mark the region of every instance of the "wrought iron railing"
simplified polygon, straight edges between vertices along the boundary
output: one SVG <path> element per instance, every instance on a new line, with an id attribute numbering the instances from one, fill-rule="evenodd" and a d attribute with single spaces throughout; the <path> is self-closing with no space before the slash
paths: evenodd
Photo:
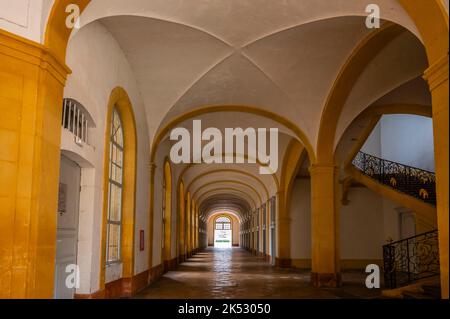
<path id="1" fill-rule="evenodd" d="M 436 181 L 434 173 L 383 159 L 367 154 L 363 152 L 359 152 L 353 160 L 353 165 L 365 174 L 381 183 L 401 192 L 417 198 L 432 205 L 436 205 Z"/>
<path id="2" fill-rule="evenodd" d="M 438 236 L 438 231 L 434 230 L 429 232 L 388 244 L 383 246 L 384 276 L 385 282 L 385 286 L 392 289 L 410 284 L 420 279 L 438 276 L 440 272 L 439 259 Z"/>

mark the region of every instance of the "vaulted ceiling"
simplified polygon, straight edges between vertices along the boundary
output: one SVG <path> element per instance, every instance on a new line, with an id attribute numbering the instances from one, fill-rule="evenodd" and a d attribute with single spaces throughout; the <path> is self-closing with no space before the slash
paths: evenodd
<path id="1" fill-rule="evenodd" d="M 315 150 L 322 112 L 331 89 L 340 71 L 358 44 L 374 30 L 365 27 L 366 7 L 372 0 L 165 0 L 94 0 L 88 5 L 81 18 L 82 27 L 97 20 L 112 34 L 124 52 L 135 75 L 145 107 L 151 141 L 162 128 L 186 112 L 213 105 L 250 106 L 279 115 L 304 133 L 304 137 Z M 344 106 L 337 130 L 336 146 L 347 128 L 360 112 L 390 92 L 419 76 L 426 66 L 426 58 L 415 26 L 396 0 L 377 0 L 383 20 L 401 25 L 406 30 L 382 50 L 361 76 Z M 227 166 L 218 164 L 183 167 L 183 179 L 191 194 L 211 211 L 215 208 L 211 200 L 222 203 L 226 198 L 237 207 L 256 207 L 276 193 L 278 176 L 262 176 L 257 173 L 256 165 Z M 205 127 L 278 127 L 282 133 L 281 163 L 288 143 L 293 138 L 305 143 L 286 123 L 273 117 L 233 111 L 220 113 L 208 113 L 200 115 Z M 190 117 L 177 124 L 189 128 Z M 161 138 L 161 143 L 170 143 L 166 135 Z M 218 182 L 227 191 L 217 189 Z"/>

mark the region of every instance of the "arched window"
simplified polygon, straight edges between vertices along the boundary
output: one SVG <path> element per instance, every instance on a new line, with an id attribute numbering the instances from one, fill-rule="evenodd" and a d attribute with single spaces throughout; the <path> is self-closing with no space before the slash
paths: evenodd
<path id="1" fill-rule="evenodd" d="M 123 182 L 124 143 L 122 124 L 119 114 L 115 108 L 112 113 L 111 122 L 110 141 L 109 172 L 109 187 L 108 200 L 107 223 L 107 230 L 106 261 L 108 264 L 112 263 L 119 262 L 121 258 L 121 249 L 120 245 L 121 241 L 122 225 L 122 204 Z"/>
<path id="2" fill-rule="evenodd" d="M 220 217 L 216 219 L 215 229 L 218 230 L 230 230 L 231 228 L 231 221 L 229 218 L 225 217 Z"/>

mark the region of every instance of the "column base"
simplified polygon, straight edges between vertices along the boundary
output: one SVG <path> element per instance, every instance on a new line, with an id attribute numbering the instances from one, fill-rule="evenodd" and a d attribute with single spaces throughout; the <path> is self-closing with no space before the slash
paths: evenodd
<path id="1" fill-rule="evenodd" d="M 311 285 L 316 288 L 326 287 L 327 288 L 336 288 L 341 287 L 342 283 L 342 278 L 341 273 L 319 273 L 311 272 Z"/>
<path id="2" fill-rule="evenodd" d="M 163 269 L 164 273 L 171 271 L 176 269 L 178 264 L 177 259 L 178 258 L 174 258 L 170 260 L 165 260 L 163 266 L 164 267 Z"/>
<path id="3" fill-rule="evenodd" d="M 289 258 L 275 258 L 275 266 L 282 268 L 290 268 L 292 264 L 292 260 Z"/>

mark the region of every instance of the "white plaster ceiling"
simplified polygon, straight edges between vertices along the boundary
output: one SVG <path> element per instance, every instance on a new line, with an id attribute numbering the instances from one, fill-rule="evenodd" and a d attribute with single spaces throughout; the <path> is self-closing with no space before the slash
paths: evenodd
<path id="1" fill-rule="evenodd" d="M 422 75 L 427 66 L 427 60 L 425 50 L 421 44 L 411 33 L 403 32 L 391 42 L 387 44 L 384 48 L 367 66 L 359 77 L 345 103 L 337 126 L 335 140 L 335 147 L 345 130 L 358 115 L 366 108 L 373 103 L 398 87 Z"/>
<path id="2" fill-rule="evenodd" d="M 371 30 L 365 28 L 366 7 L 372 0 L 287 0 L 283 1 L 263 0 L 130 0 L 92 0 L 81 17 L 82 26 L 100 19 L 118 41 L 127 56 L 136 76 L 146 108 L 151 139 L 161 123 L 189 109 L 209 104 L 248 104 L 276 111 L 295 122 L 307 135 L 311 144 L 315 145 L 319 120 L 325 99 L 340 67 L 361 38 Z M 397 23 L 418 34 L 413 23 L 396 0 L 381 0 L 376 2 L 380 6 L 382 18 Z"/>
<path id="3" fill-rule="evenodd" d="M 366 7 L 373 0 L 131 0 L 92 0 L 81 17 L 82 26 L 98 20 L 107 28 L 123 50 L 135 75 L 145 107 L 150 139 L 154 138 L 159 129 L 181 114 L 208 105 L 246 105 L 261 108 L 283 116 L 302 130 L 314 148 L 316 144 L 321 114 L 331 88 L 341 68 L 357 44 L 372 31 L 365 27 Z M 376 89 L 371 77 L 380 63 L 376 61 L 355 85 L 355 91 L 346 104 L 338 128 L 337 141 L 359 111 L 398 86 L 414 78 L 421 67 L 411 68 L 406 64 L 422 59 L 418 50 L 410 58 L 393 65 L 394 59 L 384 64 L 381 69 L 399 73 Z M 200 204 L 212 206 L 217 200 L 254 207 L 267 200 L 267 192 L 257 181 L 235 174 L 214 173 L 192 184 L 189 191 L 204 199 Z M 289 129 L 272 120 L 251 114 L 234 112 L 201 115 L 205 126 L 223 127 L 279 127 L 283 137 L 280 142 L 280 154 L 284 155 L 289 140 L 296 137 Z M 397 0 L 378 0 L 382 18 L 401 25 L 419 37 L 416 28 Z M 240 164 L 232 167 L 249 173 L 263 181 L 271 197 L 276 191 L 276 184 L 271 176 L 258 175 L 256 164 Z M 219 168 L 223 169 L 225 164 L 192 166 L 183 177 L 185 186 L 189 185 L 195 176 Z M 250 183 L 257 193 L 238 183 L 228 183 L 239 191 L 220 191 L 215 184 L 202 186 L 225 178 Z M 416 49 L 418 41 L 411 35 L 405 35 L 385 50 L 386 56 L 406 44 Z M 279 181 L 283 156 L 280 156 L 277 177 Z M 178 126 L 190 127 L 191 118 Z M 167 144 L 167 135 L 162 141 Z"/>

